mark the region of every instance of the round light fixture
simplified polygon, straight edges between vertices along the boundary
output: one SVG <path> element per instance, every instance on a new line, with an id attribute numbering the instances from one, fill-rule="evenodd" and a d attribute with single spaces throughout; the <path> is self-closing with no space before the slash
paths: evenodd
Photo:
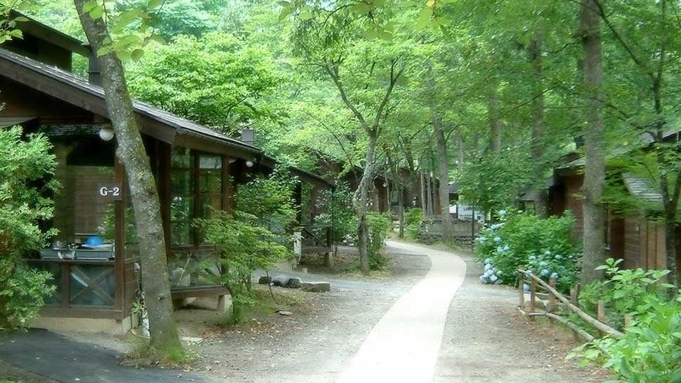
<path id="1" fill-rule="evenodd" d="M 111 127 L 107 125 L 102 127 L 99 132 L 99 137 L 104 141 L 109 141 L 113 139 L 114 135 L 114 131 Z"/>
<path id="2" fill-rule="evenodd" d="M 246 164 L 246 166 L 250 168 L 253 167 L 254 163 L 253 161 L 249 160 L 247 160 L 245 164 Z"/>

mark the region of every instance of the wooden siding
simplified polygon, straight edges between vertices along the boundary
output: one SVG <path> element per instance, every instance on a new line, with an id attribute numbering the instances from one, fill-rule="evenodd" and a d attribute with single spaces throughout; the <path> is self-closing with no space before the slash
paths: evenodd
<path id="1" fill-rule="evenodd" d="M 581 189 L 583 181 L 583 176 L 581 175 L 572 176 L 566 177 L 564 181 L 565 209 L 571 211 L 571 212 L 575 218 L 575 226 L 573 230 L 573 238 L 577 239 L 581 239 L 583 235 L 583 215 L 581 193 Z"/>
<path id="2" fill-rule="evenodd" d="M 623 267 L 630 269 L 642 267 L 641 263 L 642 257 L 641 257 L 643 250 L 641 246 L 640 225 L 640 218 L 636 217 L 627 217 L 624 221 L 624 258 Z"/>

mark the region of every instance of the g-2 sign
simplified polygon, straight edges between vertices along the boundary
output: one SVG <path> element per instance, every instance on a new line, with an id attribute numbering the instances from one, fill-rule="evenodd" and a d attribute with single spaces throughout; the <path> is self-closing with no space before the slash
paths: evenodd
<path id="1" fill-rule="evenodd" d="M 105 199 L 112 199 L 116 201 L 122 200 L 122 189 L 120 184 L 110 184 L 108 185 L 104 184 L 98 184 L 97 194 L 98 196 Z"/>

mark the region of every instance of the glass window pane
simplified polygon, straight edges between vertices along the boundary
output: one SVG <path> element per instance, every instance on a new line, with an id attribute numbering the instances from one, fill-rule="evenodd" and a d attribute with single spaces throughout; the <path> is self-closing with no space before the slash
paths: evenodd
<path id="1" fill-rule="evenodd" d="M 172 245 L 189 245 L 193 243 L 192 239 L 191 230 L 192 229 L 189 221 L 184 221 L 182 222 L 173 222 L 171 226 L 171 241 Z"/>
<path id="2" fill-rule="evenodd" d="M 200 214 L 199 218 L 208 218 L 212 207 L 215 210 L 221 210 L 222 206 L 222 199 L 220 195 L 207 195 L 200 197 Z"/>
<path id="3" fill-rule="evenodd" d="M 71 265 L 70 270 L 70 304 L 75 305 L 113 306 L 115 294 L 115 275 L 113 266 L 85 265 Z"/>
<path id="4" fill-rule="evenodd" d="M 215 170 L 222 168 L 222 161 L 221 156 L 217 155 L 205 154 L 201 154 L 199 159 L 200 169 Z"/>
<path id="5" fill-rule="evenodd" d="M 199 192 L 203 194 L 208 193 L 221 193 L 221 172 L 217 171 L 208 171 L 202 170 L 200 174 L 200 183 Z"/>
<path id="6" fill-rule="evenodd" d="M 171 164 L 172 168 L 182 168 L 186 169 L 191 168 L 191 157 L 190 150 L 186 148 L 177 147 L 173 147 L 171 155 Z"/>
<path id="7" fill-rule="evenodd" d="M 191 171 L 187 170 L 172 170 L 171 175 L 171 190 L 172 194 L 177 195 L 183 195 L 192 194 L 192 182 Z"/>

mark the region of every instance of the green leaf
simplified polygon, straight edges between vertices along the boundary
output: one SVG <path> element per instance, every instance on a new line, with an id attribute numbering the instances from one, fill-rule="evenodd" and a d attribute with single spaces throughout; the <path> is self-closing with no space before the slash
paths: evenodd
<path id="1" fill-rule="evenodd" d="M 304 21 L 307 20 L 311 19 L 314 15 L 312 12 L 306 11 L 305 12 L 301 12 L 298 16 L 299 19 Z"/>
<path id="2" fill-rule="evenodd" d="M 88 11 L 89 16 L 94 19 L 98 19 L 102 17 L 103 16 L 105 12 L 105 8 L 102 6 L 96 5 L 89 13 Z"/>
<path id="3" fill-rule="evenodd" d="M 94 8 L 98 6 L 98 2 L 95 0 L 91 0 L 83 4 L 82 12 L 84 13 L 88 13 L 89 14 Z"/>
<path id="4" fill-rule="evenodd" d="M 143 49 L 141 49 L 137 48 L 139 49 L 134 49 L 131 54 L 131 57 L 133 61 L 138 61 L 143 57 L 144 53 L 145 53 Z"/>
<path id="5" fill-rule="evenodd" d="M 428 7 L 425 7 L 420 10 L 418 17 L 417 26 L 417 28 L 422 29 L 429 25 L 431 16 L 433 15 L 433 9 Z"/>
<path id="6" fill-rule="evenodd" d="M 121 60 L 123 62 L 130 62 L 132 58 L 131 53 L 127 51 L 123 50 L 118 50 L 120 51 L 116 51 L 116 54 L 120 61 Z"/>
<path id="7" fill-rule="evenodd" d="M 163 4 L 165 0 L 149 0 L 147 6 L 148 9 L 154 9 L 158 7 Z"/>

